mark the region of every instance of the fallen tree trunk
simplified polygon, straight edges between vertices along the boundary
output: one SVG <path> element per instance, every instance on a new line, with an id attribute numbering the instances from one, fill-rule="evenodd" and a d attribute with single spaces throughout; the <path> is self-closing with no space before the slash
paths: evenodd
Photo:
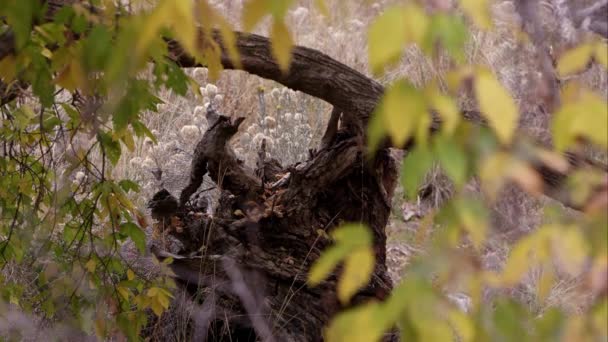
<path id="1" fill-rule="evenodd" d="M 213 298 L 215 311 L 204 321 L 193 321 L 195 327 L 210 327 L 203 335 L 212 340 L 222 340 L 231 336 L 234 340 L 322 341 L 322 329 L 336 312 L 344 308 L 338 301 L 336 293 L 336 274 L 315 289 L 306 285 L 308 269 L 330 242 L 325 233 L 343 222 L 365 222 L 372 230 L 377 261 L 372 282 L 354 297 L 353 305 L 370 299 L 382 299 L 391 291 L 391 284 L 385 264 L 386 227 L 390 211 L 386 189 L 393 189 L 397 176 L 396 163 L 384 152 L 379 155 L 374 165 L 365 164 L 361 145 L 357 136 L 341 134 L 331 146 L 318 152 L 307 162 L 273 171 L 264 183 L 255 175 L 272 161 L 262 160 L 256 171 L 250 169 L 237 159 L 227 144 L 230 137 L 235 134 L 242 119 L 231 120 L 228 116 L 219 116 L 195 149 L 191 182 L 185 190 L 198 187 L 201 178 L 207 172 L 221 190 L 219 205 L 212 216 L 202 215 L 206 208 L 195 208 L 186 203 L 177 214 L 180 219 L 162 228 L 181 240 L 184 246 L 183 256 L 154 251 L 161 258 L 172 256 L 174 260 L 171 266 L 180 282 L 194 295 L 203 291 L 205 300 Z M 204 251 L 191 257 L 192 251 Z"/>

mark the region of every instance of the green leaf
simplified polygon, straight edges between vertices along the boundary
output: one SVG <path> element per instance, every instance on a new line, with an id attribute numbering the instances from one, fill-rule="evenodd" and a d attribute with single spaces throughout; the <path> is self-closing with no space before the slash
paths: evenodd
<path id="1" fill-rule="evenodd" d="M 496 133 L 500 141 L 504 144 L 510 144 L 517 126 L 519 116 L 519 112 L 516 104 L 508 92 L 499 82 L 489 70 L 481 70 L 476 74 L 475 87 L 475 93 L 481 110 L 484 116 L 488 119 L 489 123 Z"/>
<path id="2" fill-rule="evenodd" d="M 468 31 L 466 26 L 462 19 L 456 16 L 442 13 L 432 16 L 429 28 L 428 33 L 422 47 L 427 54 L 432 54 L 438 41 L 458 63 L 464 63 L 465 59 L 465 44 L 468 38 Z"/>
<path id="3" fill-rule="evenodd" d="M 422 145 L 417 145 L 414 149 L 409 151 L 404 160 L 401 172 L 401 183 L 405 191 L 406 196 L 410 200 L 416 199 L 420 186 L 424 180 L 427 173 L 433 166 L 433 157 L 430 150 Z"/>
<path id="4" fill-rule="evenodd" d="M 119 186 L 126 192 L 132 191 L 135 192 L 139 192 L 140 190 L 140 186 L 135 182 L 131 180 L 125 179 L 120 181 L 119 182 Z"/>
<path id="5" fill-rule="evenodd" d="M 350 224 L 345 224 L 334 230 L 331 235 L 334 239 L 339 245 L 344 245 L 348 246 L 352 249 L 354 248 L 371 246 L 373 237 L 372 236 L 369 229 L 366 225 L 358 223 L 348 223 Z"/>
<path id="6" fill-rule="evenodd" d="M 15 35 L 15 46 L 19 51 L 26 44 L 30 36 L 33 20 L 36 13 L 40 9 L 40 4 L 38 0 L 22 0 L 18 1 L 10 1 L 6 4 L 1 4 L 0 9 L 4 10 L 3 16 L 11 26 Z"/>
<path id="7" fill-rule="evenodd" d="M 373 156 L 376 151 L 380 146 L 384 139 L 386 135 L 386 130 L 384 126 L 383 117 L 383 109 L 381 103 L 372 114 L 369 121 L 367 131 L 367 149 L 368 157 Z"/>
<path id="8" fill-rule="evenodd" d="M 103 25 L 98 25 L 93 28 L 84 42 L 82 50 L 84 67 L 89 71 L 94 71 L 103 70 L 109 58 L 109 55 L 112 51 L 112 35 Z"/>
<path id="9" fill-rule="evenodd" d="M 384 127 L 387 132 L 391 137 L 393 142 L 396 146 L 403 146 L 406 142 L 413 134 L 423 116 L 429 115 L 424 97 L 424 95 L 405 80 L 399 80 L 392 84 L 386 91 L 381 100 L 380 104 L 376 110 L 377 114 L 379 110 L 383 119 Z"/>
<path id="10" fill-rule="evenodd" d="M 146 251 L 146 239 L 145 234 L 141 228 L 135 224 L 131 222 L 127 222 L 120 225 L 120 231 L 124 234 L 131 238 L 135 245 L 143 255 Z"/>
<path id="11" fill-rule="evenodd" d="M 98 140 L 102 145 L 106 155 L 112 164 L 116 165 L 119 159 L 121 154 L 121 150 L 120 143 L 112 138 L 110 135 L 104 132 L 98 132 Z"/>
<path id="12" fill-rule="evenodd" d="M 376 18 L 370 26 L 368 33 L 368 40 L 369 62 L 372 69 L 373 73 L 378 74 L 389 64 L 396 62 L 402 54 L 406 40 L 406 24 L 403 13 L 403 7 L 399 6 L 395 6 L 389 8 Z"/>
<path id="13" fill-rule="evenodd" d="M 453 99 L 445 95 L 439 93 L 435 91 L 429 98 L 430 106 L 438 112 L 443 120 L 441 128 L 447 135 L 452 135 L 456 129 L 459 123 L 461 118 L 461 114 L 459 109 L 457 105 Z"/>
<path id="14" fill-rule="evenodd" d="M 492 318 L 496 328 L 492 335 L 498 339 L 504 341 L 526 341 L 526 328 L 522 323 L 528 321 L 526 317 L 530 316 L 524 308 L 513 300 L 503 299 L 499 299 Z"/>
<path id="15" fill-rule="evenodd" d="M 440 162 L 443 169 L 453 182 L 460 187 L 466 182 L 468 174 L 468 163 L 467 156 L 460 144 L 452 140 L 442 136 L 436 136 L 435 139 L 434 150 L 437 157 Z"/>
<path id="16" fill-rule="evenodd" d="M 350 253 L 346 258 L 343 272 L 338 285 L 338 299 L 344 304 L 346 304 L 356 292 L 367 284 L 371 278 L 375 263 L 375 259 L 373 251 L 370 246 L 365 248 L 360 248 Z"/>
<path id="17" fill-rule="evenodd" d="M 478 200 L 468 198 L 462 198 L 456 202 L 457 211 L 462 225 L 469 234 L 470 239 L 477 250 L 481 250 L 481 249 L 486 238 L 489 224 L 489 216 L 487 211 L 483 204 Z"/>

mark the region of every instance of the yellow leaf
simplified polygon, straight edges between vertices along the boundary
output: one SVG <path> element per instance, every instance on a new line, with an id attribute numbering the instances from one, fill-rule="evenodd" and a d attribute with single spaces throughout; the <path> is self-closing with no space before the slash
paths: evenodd
<path id="1" fill-rule="evenodd" d="M 135 148 L 135 142 L 133 136 L 133 134 L 127 129 L 125 129 L 122 133 L 120 138 L 127 147 L 129 151 L 133 152 Z"/>
<path id="2" fill-rule="evenodd" d="M 429 16 L 425 12 L 419 5 L 413 3 L 409 3 L 403 10 L 403 20 L 406 26 L 406 42 L 411 43 L 415 43 L 421 46 L 425 37 L 427 33 L 427 30 L 430 24 Z"/>
<path id="3" fill-rule="evenodd" d="M 143 18 L 143 23 L 138 31 L 137 42 L 134 48 L 135 55 L 137 60 L 143 56 L 155 39 L 158 39 L 158 34 L 161 28 L 168 24 L 172 13 L 171 4 L 171 0 L 166 0 L 160 2 L 151 13 Z"/>
<path id="4" fill-rule="evenodd" d="M 272 53 L 278 64 L 283 73 L 287 73 L 288 72 L 292 54 L 293 42 L 291 35 L 287 27 L 283 21 L 279 20 L 274 20 L 273 24 L 271 29 L 270 38 L 272 42 Z"/>
<path id="5" fill-rule="evenodd" d="M 0 76 L 4 83 L 7 84 L 11 82 L 15 78 L 17 69 L 15 58 L 10 54 L 3 58 L 0 62 Z"/>
<path id="6" fill-rule="evenodd" d="M 170 302 L 170 298 L 164 292 L 160 292 L 156 298 L 163 308 L 168 309 Z"/>
<path id="7" fill-rule="evenodd" d="M 540 270 L 541 274 L 537 284 L 537 296 L 538 300 L 541 304 L 545 302 L 548 297 L 553 286 L 555 282 L 555 274 L 553 270 L 553 267 L 550 262 L 546 262 L 543 268 Z"/>
<path id="8" fill-rule="evenodd" d="M 469 236 L 474 246 L 479 250 L 481 249 L 486 238 L 488 225 L 486 212 L 483 206 L 479 201 L 469 200 L 464 200 L 464 199 L 457 202 L 457 209 L 460 220 L 465 229 L 469 234 Z"/>
<path id="9" fill-rule="evenodd" d="M 478 27 L 485 30 L 489 30 L 492 26 L 488 0 L 460 0 L 461 6 L 464 11 L 473 21 Z"/>
<path id="10" fill-rule="evenodd" d="M 552 235 L 552 245 L 554 258 L 557 259 L 558 264 L 565 272 L 574 277 L 578 276 L 582 272 L 587 260 L 587 257 L 590 251 L 588 244 L 578 227 L 572 226 L 568 227 L 562 227 Z"/>
<path id="11" fill-rule="evenodd" d="M 148 297 L 153 297 L 157 296 L 160 290 L 160 289 L 156 287 L 151 287 L 153 288 L 148 289 L 147 294 Z"/>
<path id="12" fill-rule="evenodd" d="M 135 279 L 135 273 L 130 269 L 128 269 L 127 272 L 127 276 L 128 280 L 132 280 Z"/>
<path id="13" fill-rule="evenodd" d="M 608 68 L 608 44 L 606 43 L 597 43 L 595 46 L 594 56 L 596 60 L 606 68 Z"/>
<path id="14" fill-rule="evenodd" d="M 381 328 L 383 325 L 378 323 L 382 318 L 382 309 L 380 304 L 372 301 L 367 303 L 342 312 L 333 318 L 329 325 L 325 330 L 323 336 L 327 342 L 340 342 L 344 341 L 355 342 L 361 342 L 378 341 L 382 336 L 383 332 Z"/>
<path id="15" fill-rule="evenodd" d="M 389 8 L 374 20 L 369 29 L 368 34 L 368 40 L 369 62 L 373 72 L 376 74 L 380 73 L 386 66 L 398 60 L 402 53 L 406 39 L 407 29 L 404 16 L 403 7 L 397 6 Z"/>
<path id="16" fill-rule="evenodd" d="M 325 0 L 315 0 L 315 4 L 318 10 L 320 11 L 322 15 L 327 17 L 329 15 L 329 11 L 326 4 Z"/>
<path id="17" fill-rule="evenodd" d="M 604 147 L 608 147 L 608 106 L 604 100 L 597 95 L 585 89 L 580 89 L 578 96 L 564 96 L 564 100 L 569 102 L 564 103 L 554 116 L 552 127 L 553 136 L 556 149 L 563 150 L 571 145 L 577 137 L 585 137 L 590 139 L 591 141 Z"/>
<path id="18" fill-rule="evenodd" d="M 433 109 L 437 110 L 441 117 L 443 121 L 442 126 L 442 131 L 449 135 L 452 135 L 460 121 L 461 117 L 459 109 L 455 102 L 449 97 L 434 91 L 430 98 L 430 104 Z"/>
<path id="19" fill-rule="evenodd" d="M 161 303 L 157 300 L 152 300 L 150 304 L 150 307 L 155 314 L 156 316 L 160 317 L 164 311 L 164 308 Z"/>
<path id="20" fill-rule="evenodd" d="M 545 262 L 549 254 L 549 238 L 555 231 L 554 227 L 546 226 L 529 235 L 519 240 L 511 250 L 506 264 L 503 269 L 501 277 L 501 281 L 502 285 L 507 287 L 516 285 L 532 266 L 539 262 Z"/>
<path id="21" fill-rule="evenodd" d="M 165 15 L 170 16 L 171 24 L 175 32 L 175 35 L 177 39 L 188 53 L 193 56 L 199 56 L 200 54 L 197 48 L 198 31 L 194 15 L 193 1 L 189 0 L 169 0 L 173 4 L 172 11 Z"/>
<path id="22" fill-rule="evenodd" d="M 85 265 L 85 267 L 90 273 L 94 273 L 94 272 L 96 268 L 97 263 L 95 259 L 89 259 Z"/>
<path id="23" fill-rule="evenodd" d="M 84 73 L 80 64 L 78 60 L 74 59 L 71 63 L 66 66 L 58 75 L 55 80 L 58 85 L 70 91 L 83 88 L 85 84 L 86 80 Z"/>
<path id="24" fill-rule="evenodd" d="M 117 292 L 124 298 L 122 299 L 128 300 L 130 295 L 130 293 L 129 289 L 126 288 L 121 286 L 117 286 Z"/>
<path id="25" fill-rule="evenodd" d="M 310 286 L 315 286 L 321 283 L 325 279 L 327 278 L 332 271 L 342 260 L 348 253 L 350 250 L 343 245 L 337 245 L 329 248 L 324 251 L 319 258 L 314 263 L 310 269 L 308 277 L 308 282 Z"/>
<path id="26" fill-rule="evenodd" d="M 499 191 L 502 188 L 506 181 L 504 171 L 507 169 L 508 165 L 511 161 L 511 156 L 508 154 L 501 151 L 482 160 L 482 163 L 479 168 L 479 176 L 484 192 L 492 202 L 496 200 Z"/>
<path id="27" fill-rule="evenodd" d="M 466 342 L 473 341 L 475 334 L 475 327 L 473 322 L 468 316 L 458 309 L 452 309 L 448 314 L 448 320 L 455 331 L 459 337 L 458 341 Z"/>
<path id="28" fill-rule="evenodd" d="M 403 79 L 394 83 L 391 87 L 387 89 L 378 108 L 380 111 L 387 133 L 391 136 L 393 143 L 397 146 L 402 146 L 411 136 L 418 125 L 420 118 L 424 115 L 428 115 L 424 98 L 422 94 Z"/>
<path id="29" fill-rule="evenodd" d="M 238 69 L 242 68 L 239 53 L 237 46 L 237 38 L 235 33 L 231 25 L 226 19 L 219 15 L 216 15 L 216 21 L 218 22 L 219 28 L 222 38 L 223 44 L 233 65 Z"/>
<path id="30" fill-rule="evenodd" d="M 477 74 L 475 85 L 475 92 L 481 111 L 488 120 L 490 124 L 495 131 L 500 141 L 505 144 L 510 143 L 516 128 L 519 116 L 518 109 L 514 101 L 508 92 L 499 82 L 491 72 L 487 70 L 480 70 Z"/>
<path id="31" fill-rule="evenodd" d="M 523 162 L 518 160 L 514 160 L 509 169 L 508 177 L 512 180 L 516 182 L 521 188 L 527 192 L 532 195 L 539 196 L 543 193 L 543 181 L 541 177 L 535 169 L 531 166 Z"/>
<path id="32" fill-rule="evenodd" d="M 559 58 L 557 66 L 557 70 L 560 76 L 565 76 L 569 74 L 575 73 L 584 69 L 592 55 L 593 51 L 593 45 L 589 43 L 585 43 L 587 44 L 582 44 L 574 48 L 567 51 Z"/>
<path id="33" fill-rule="evenodd" d="M 373 252 L 371 248 L 361 248 L 354 251 L 346 258 L 343 272 L 337 288 L 338 297 L 343 304 L 346 304 L 355 293 L 369 282 L 374 268 L 374 264 L 375 260 Z"/>
<path id="34" fill-rule="evenodd" d="M 267 0 L 248 0 L 243 6 L 243 20 L 242 18 L 244 31 L 250 31 L 265 15 L 269 13 L 269 8 L 267 5 Z"/>

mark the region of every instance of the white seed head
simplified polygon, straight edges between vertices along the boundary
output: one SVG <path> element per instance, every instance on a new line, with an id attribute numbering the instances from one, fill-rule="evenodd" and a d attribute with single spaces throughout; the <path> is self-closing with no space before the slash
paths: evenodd
<path id="1" fill-rule="evenodd" d="M 272 97 L 276 98 L 274 99 L 279 99 L 280 95 L 281 95 L 281 91 L 277 88 L 273 88 L 271 92 Z"/>
<path id="2" fill-rule="evenodd" d="M 208 95 L 207 92 L 206 87 L 200 87 L 199 90 L 201 94 L 201 96 L 206 97 Z"/>
<path id="3" fill-rule="evenodd" d="M 218 92 L 218 87 L 210 83 L 206 85 L 206 89 L 207 95 L 210 97 L 214 97 Z"/>
<path id="4" fill-rule="evenodd" d="M 276 120 L 272 117 L 269 116 L 264 118 L 264 125 L 267 127 L 274 128 L 276 125 Z"/>
<path id="5" fill-rule="evenodd" d="M 219 94 L 217 94 L 214 98 L 214 102 L 217 104 L 221 104 L 224 98 L 223 95 Z"/>
<path id="6" fill-rule="evenodd" d="M 301 113 L 297 113 L 294 115 L 294 119 L 297 123 L 298 122 L 302 121 L 303 117 Z"/>
<path id="7" fill-rule="evenodd" d="M 163 150 L 166 152 L 170 153 L 174 153 L 178 146 L 177 142 L 175 140 L 171 140 L 163 145 Z"/>
<path id="8" fill-rule="evenodd" d="M 241 144 L 246 145 L 250 143 L 251 141 L 251 135 L 247 132 L 243 132 L 245 133 L 241 134 L 240 139 Z"/>
<path id="9" fill-rule="evenodd" d="M 257 147 L 261 145 L 262 140 L 266 139 L 267 142 L 272 139 L 262 133 L 258 133 L 254 136 L 253 141 L 253 146 L 257 148 Z"/>
<path id="10" fill-rule="evenodd" d="M 270 138 L 267 138 L 266 141 L 267 151 L 273 150 L 274 148 L 274 140 Z"/>
<path id="11" fill-rule="evenodd" d="M 299 6 L 301 7 L 296 8 L 292 13 L 294 17 L 297 21 L 300 21 L 306 18 L 307 17 L 309 12 L 307 8 L 303 7 Z"/>
<path id="12" fill-rule="evenodd" d="M 201 129 L 204 130 L 208 127 L 208 123 L 207 119 L 203 116 L 198 116 L 194 118 L 193 123 Z"/>
<path id="13" fill-rule="evenodd" d="M 349 23 L 353 29 L 359 29 L 363 27 L 364 27 L 364 23 L 361 21 L 357 19 L 354 19 L 349 22 Z"/>
<path id="14" fill-rule="evenodd" d="M 130 167 L 135 168 L 140 168 L 142 164 L 142 160 L 143 161 L 141 157 L 134 157 L 130 159 L 129 162 Z"/>
<path id="15" fill-rule="evenodd" d="M 83 182 L 86 178 L 86 174 L 82 171 L 78 171 L 75 175 L 75 182 L 79 183 Z"/>
<path id="16" fill-rule="evenodd" d="M 255 136 L 256 134 L 260 129 L 258 125 L 257 124 L 253 124 L 247 128 L 247 131 L 250 135 Z"/>
<path id="17" fill-rule="evenodd" d="M 291 121 L 293 116 L 292 113 L 287 112 L 287 113 L 284 114 L 284 119 L 286 122 L 290 122 Z"/>
<path id="18" fill-rule="evenodd" d="M 194 109 L 194 113 L 195 117 L 204 116 L 205 112 L 205 110 L 203 106 L 196 106 Z"/>
<path id="19" fill-rule="evenodd" d="M 157 112 L 162 113 L 167 112 L 169 108 L 169 105 L 166 103 L 161 103 L 157 104 Z"/>
<path id="20" fill-rule="evenodd" d="M 188 142 L 192 142 L 196 140 L 200 137 L 200 133 L 201 133 L 199 129 L 196 125 L 186 125 L 181 128 L 180 133 L 181 137 L 186 141 Z"/>
<path id="21" fill-rule="evenodd" d="M 151 158 L 147 157 L 143 160 L 143 161 L 141 165 L 146 169 L 152 169 L 156 167 L 156 163 Z"/>
<path id="22" fill-rule="evenodd" d="M 194 73 L 195 74 L 193 74 L 195 78 L 200 78 L 207 77 L 208 71 L 208 69 L 206 68 L 195 68 Z"/>
<path id="23" fill-rule="evenodd" d="M 344 32 L 334 32 L 332 35 L 334 39 L 334 40 L 338 41 L 342 41 L 345 36 Z"/>

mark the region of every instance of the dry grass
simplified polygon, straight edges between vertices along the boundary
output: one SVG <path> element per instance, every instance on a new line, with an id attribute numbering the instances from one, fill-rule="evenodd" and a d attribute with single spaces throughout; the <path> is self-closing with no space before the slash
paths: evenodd
<path id="1" fill-rule="evenodd" d="M 144 121 L 157 137 L 158 145 L 148 140 L 139 140 L 134 152 L 125 152 L 120 162 L 113 170 L 115 178 L 129 178 L 139 181 L 143 186 L 143 191 L 133 200 L 144 211 L 145 202 L 160 186 L 150 171 L 160 168 L 163 172 L 162 185 L 176 196 L 187 181 L 191 152 L 207 126 L 203 110 L 210 102 L 224 114 L 247 117 L 240 133 L 231 141 L 237 155 L 247 163 L 252 164 L 262 139 L 269 141 L 269 154 L 278 159 L 285 165 L 304 160 L 309 149 L 318 145 L 331 110 L 328 104 L 304 94 L 286 89 L 279 84 L 237 71 L 224 72 L 217 81 L 210 83 L 205 69 L 193 69 L 186 72 L 202 86 L 202 97 L 190 92 L 183 98 L 169 92 L 161 93 L 164 104 L 160 105 L 158 113 L 143 113 Z M 509 28 L 514 15 L 510 1 L 497 1 L 494 11 L 497 18 L 496 32 L 474 32 L 467 48 L 467 60 L 472 63 L 487 65 L 494 71 L 516 100 L 524 116 L 525 129 L 536 137 L 547 140 L 549 117 L 538 114 L 537 105 L 538 74 L 533 63 L 534 49 L 528 44 L 520 43 Z M 288 20 L 297 44 L 317 49 L 363 73 L 368 75 L 366 31 L 373 18 L 394 1 L 328 1 L 331 17 L 323 18 L 315 8 L 313 0 L 301 0 L 289 13 Z M 509 245 L 517 236 L 534 229 L 541 223 L 544 200 L 533 199 L 515 188 L 507 188 L 493 210 L 494 234 L 483 257 L 485 268 L 500 269 L 508 253 Z M 419 223 L 415 220 L 405 222 L 400 215 L 403 202 L 402 189 L 398 189 L 394 201 L 395 214 L 389 226 L 388 262 L 393 278 L 398 279 L 410 256 L 424 252 L 411 243 Z M 379 80 L 384 84 L 399 78 L 406 78 L 415 85 L 422 86 L 433 80 L 443 83 L 443 77 L 450 66 L 446 57 L 432 59 L 425 56 L 416 48 L 407 48 L 399 64 Z M 544 304 L 533 304 L 539 307 L 556 306 L 564 307 L 574 312 L 580 303 L 575 280 L 559 280 Z M 422 211 L 439 206 L 451 194 L 451 185 L 438 168 L 427 176 L 426 184 L 435 188 L 434 195 L 428 202 L 409 204 Z M 608 97 L 608 76 L 602 68 L 595 66 L 578 77 L 581 82 Z M 213 5 L 238 26 L 242 0 L 212 1 Z M 513 294 L 523 300 L 534 302 L 537 277 L 531 277 Z M 470 96 L 464 93 L 460 100 L 462 107 L 473 108 Z M 258 33 L 267 34 L 267 21 L 257 29 Z M 553 44 L 560 44 L 559 35 L 555 35 Z M 202 188 L 210 187 L 213 183 L 208 179 Z"/>

